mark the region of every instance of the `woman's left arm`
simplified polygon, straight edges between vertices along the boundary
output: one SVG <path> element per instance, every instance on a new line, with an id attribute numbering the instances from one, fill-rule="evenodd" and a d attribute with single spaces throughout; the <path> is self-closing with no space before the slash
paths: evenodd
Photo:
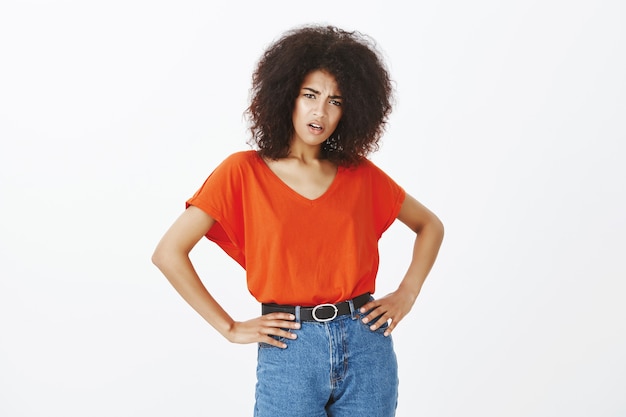
<path id="1" fill-rule="evenodd" d="M 444 236 L 444 227 L 439 218 L 431 211 L 407 193 L 397 218 L 408 227 L 416 233 L 416 237 L 413 249 L 412 259 L 405 275 L 396 291 L 381 298 L 368 303 L 361 308 L 361 312 L 371 311 L 363 318 L 363 322 L 367 323 L 379 316 L 381 317 L 370 325 L 371 330 L 376 330 L 386 322 L 390 322 L 384 334 L 388 336 L 396 326 L 409 312 L 417 299 L 423 284 L 434 264 Z"/>

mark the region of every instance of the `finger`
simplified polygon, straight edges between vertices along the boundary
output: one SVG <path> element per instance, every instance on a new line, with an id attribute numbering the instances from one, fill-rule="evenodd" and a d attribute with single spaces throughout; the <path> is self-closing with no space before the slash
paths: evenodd
<path id="1" fill-rule="evenodd" d="M 284 312 L 276 312 L 268 314 L 262 316 L 262 319 L 265 320 L 264 325 L 272 327 L 276 327 L 294 329 L 300 329 L 300 323 L 294 321 L 296 317 L 292 314 Z"/>
<path id="2" fill-rule="evenodd" d="M 299 327 L 299 323 L 285 322 L 291 327 L 279 326 L 269 326 L 264 328 L 259 331 L 263 334 L 273 336 L 281 337 L 285 338 L 294 339 L 298 336 L 289 329 L 296 323 Z"/>
<path id="3" fill-rule="evenodd" d="M 280 337 L 292 339 L 296 339 L 297 338 L 297 334 L 286 330 L 280 329 L 279 330 L 275 335 Z"/>
<path id="4" fill-rule="evenodd" d="M 373 300 L 368 302 L 359 309 L 360 313 L 365 313 L 379 306 L 379 302 L 377 300 Z"/>
<path id="5" fill-rule="evenodd" d="M 275 313 L 271 313 L 261 316 L 266 320 L 284 320 L 291 321 L 295 320 L 295 316 L 292 314 L 284 312 L 273 312 Z"/>
<path id="6" fill-rule="evenodd" d="M 296 334 L 290 331 L 283 328 L 273 327 L 267 327 L 260 332 L 265 335 L 263 338 L 265 342 L 275 346 L 285 348 L 286 344 L 276 339 L 277 338 L 289 339 L 293 340 L 297 338 Z"/>
<path id="7" fill-rule="evenodd" d="M 268 336 L 261 341 L 263 342 L 270 345 L 280 348 L 284 349 L 287 348 L 287 344 L 272 337 Z"/>
<path id="8" fill-rule="evenodd" d="M 264 327 L 270 328 L 270 329 L 274 328 L 293 329 L 300 329 L 301 325 L 299 322 L 290 321 L 282 320 L 267 320 L 264 324 L 263 322 Z"/>
<path id="9" fill-rule="evenodd" d="M 392 320 L 387 329 L 386 328 L 383 334 L 386 337 L 390 335 L 393 331 L 395 328 L 397 323 L 396 322 Z"/>
<path id="10" fill-rule="evenodd" d="M 389 324 L 390 317 L 386 315 L 382 315 L 375 320 L 374 321 L 372 325 L 369 326 L 372 331 L 376 330 L 385 324 Z"/>
<path id="11" fill-rule="evenodd" d="M 295 329 L 300 329 L 301 325 L 299 322 L 289 321 L 282 321 L 280 327 L 284 328 Z"/>
<path id="12" fill-rule="evenodd" d="M 363 323 L 375 322 L 380 318 L 388 312 L 381 306 L 380 306 L 376 308 L 375 308 L 368 313 L 362 320 Z"/>

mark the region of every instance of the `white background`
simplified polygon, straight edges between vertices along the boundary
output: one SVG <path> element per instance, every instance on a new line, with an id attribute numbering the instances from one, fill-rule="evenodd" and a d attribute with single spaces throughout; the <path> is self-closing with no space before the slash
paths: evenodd
<path id="1" fill-rule="evenodd" d="M 417 198 L 436 212 L 447 226 L 440 257 L 413 310 L 393 334 L 402 373 L 398 416 L 476 417 L 529 416 L 626 416 L 626 265 L 626 170 L 624 166 L 626 131 L 626 6 L 622 0 L 544 1 L 449 0 L 424 2 L 338 1 L 294 2 L 262 1 L 24 1 L 3 0 L 0 15 L 0 416 L 251 416 L 254 395 L 256 346 L 229 344 L 184 303 L 149 260 L 156 243 L 215 165 L 233 151 L 248 149 L 244 114 L 252 70 L 263 49 L 285 30 L 304 23 L 329 23 L 371 34 L 383 50 L 397 87 L 397 103 L 381 148 L 372 159 Z M 205 239 L 191 254 L 207 286 L 236 319 L 248 319 L 260 311 L 245 287 L 243 270 Z M 394 289 L 409 262 L 412 234 L 398 222 L 381 239 L 382 260 L 377 296 Z"/>

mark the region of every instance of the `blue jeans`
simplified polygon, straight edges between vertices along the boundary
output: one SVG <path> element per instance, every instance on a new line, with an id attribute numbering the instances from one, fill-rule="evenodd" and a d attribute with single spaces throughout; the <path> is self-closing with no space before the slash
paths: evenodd
<path id="1" fill-rule="evenodd" d="M 261 342 L 258 347 L 258 354 L 255 417 L 393 417 L 397 406 L 398 386 L 397 363 L 391 336 L 385 337 L 383 333 L 387 324 L 373 332 L 360 319 L 365 315 L 353 310 L 351 315 L 340 316 L 329 322 L 301 322 L 301 328 L 295 331 L 298 336 L 295 340 L 279 338 L 289 346 L 284 350 Z"/>

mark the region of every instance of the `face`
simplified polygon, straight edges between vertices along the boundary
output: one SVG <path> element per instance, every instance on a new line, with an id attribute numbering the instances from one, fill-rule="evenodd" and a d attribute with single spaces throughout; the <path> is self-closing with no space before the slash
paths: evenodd
<path id="1" fill-rule="evenodd" d="M 317 70 L 308 74 L 304 79 L 298 96 L 295 102 L 292 118 L 294 129 L 294 135 L 292 141 L 292 146 L 304 145 L 318 147 L 331 136 L 340 121 L 342 114 L 342 99 L 335 77 L 325 71 Z"/>

